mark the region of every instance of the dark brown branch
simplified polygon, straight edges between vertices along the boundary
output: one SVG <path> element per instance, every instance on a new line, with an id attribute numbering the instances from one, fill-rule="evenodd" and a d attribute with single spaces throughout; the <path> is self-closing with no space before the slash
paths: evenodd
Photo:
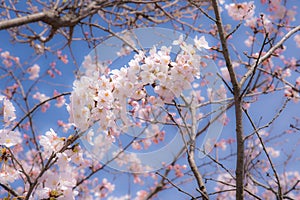
<path id="1" fill-rule="evenodd" d="M 1 183 L 0 182 L 0 186 L 5 189 L 8 193 L 16 197 L 18 198 L 16 199 L 22 199 L 17 197 L 19 197 L 19 196 L 11 187 L 5 184 Z"/>
<path id="2" fill-rule="evenodd" d="M 70 92 L 64 92 L 66 93 L 62 93 L 58 95 L 45 100 L 36 105 L 25 115 L 18 121 L 12 129 L 12 131 L 16 129 L 25 119 L 37 109 L 41 106 L 47 102 L 58 98 L 62 96 L 70 95 L 72 93 Z"/>
<path id="3" fill-rule="evenodd" d="M 244 89 L 244 90 L 241 95 L 242 96 L 246 93 L 251 84 L 253 80 L 255 75 L 256 69 L 258 66 L 258 62 L 262 54 L 264 48 L 266 44 L 266 41 L 268 37 L 268 32 L 265 37 L 260 50 L 259 53 L 258 57 L 256 61 L 256 64 L 255 64 L 253 72 L 247 85 Z"/>
<path id="4" fill-rule="evenodd" d="M 216 18 L 216 22 L 222 47 L 222 51 L 230 77 L 233 87 L 234 97 L 236 128 L 237 151 L 236 168 L 236 199 L 243 200 L 244 198 L 244 139 L 243 122 L 242 97 L 240 96 L 241 90 L 241 85 L 238 81 L 231 61 L 224 30 L 217 0 L 212 0 L 212 4 Z"/>
<path id="5" fill-rule="evenodd" d="M 195 199 L 195 197 L 194 197 L 190 194 L 187 192 L 183 190 L 178 186 L 175 184 L 169 179 L 165 176 L 161 174 L 158 172 L 155 173 L 160 176 L 164 179 L 166 180 L 175 188 L 180 192 L 181 192 L 189 196 L 193 199 Z"/>

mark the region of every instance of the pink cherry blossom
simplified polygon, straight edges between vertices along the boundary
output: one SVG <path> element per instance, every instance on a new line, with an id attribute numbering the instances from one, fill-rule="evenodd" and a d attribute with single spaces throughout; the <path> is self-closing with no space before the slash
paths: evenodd
<path id="1" fill-rule="evenodd" d="M 215 146 L 221 148 L 222 150 L 226 150 L 227 146 L 227 141 L 223 139 L 222 140 L 216 143 Z"/>
<path id="2" fill-rule="evenodd" d="M 147 197 L 148 193 L 148 192 L 144 190 L 141 190 L 136 193 L 136 198 L 133 200 L 143 200 Z"/>
<path id="3" fill-rule="evenodd" d="M 178 40 L 174 40 L 172 44 L 175 45 L 182 45 L 184 42 L 183 34 L 182 36 L 181 34 Z"/>
<path id="4" fill-rule="evenodd" d="M 200 50 L 202 48 L 206 49 L 210 49 L 209 45 L 208 47 L 208 42 L 206 41 L 205 36 L 201 36 L 198 40 L 198 36 L 197 35 L 194 39 L 194 41 L 196 48 Z"/>
<path id="5" fill-rule="evenodd" d="M 102 181 L 101 185 L 99 185 L 99 191 L 101 192 L 98 192 L 94 195 L 101 197 L 99 198 L 103 198 L 107 197 L 108 194 L 114 191 L 115 187 L 115 185 L 111 184 L 105 177 Z"/>
<path id="6" fill-rule="evenodd" d="M 39 142 L 44 149 L 44 153 L 46 157 L 48 157 L 50 156 L 52 152 L 57 152 L 62 148 L 64 144 L 65 138 L 61 138 L 52 130 L 54 129 L 50 129 L 50 131 L 47 131 L 44 136 L 43 134 L 40 138 Z"/>
<path id="7" fill-rule="evenodd" d="M 149 51 L 149 57 L 139 51 L 129 63 L 129 67 L 123 67 L 118 70 L 114 69 L 108 74 L 99 74 L 100 78 L 89 72 L 74 82 L 74 91 L 71 97 L 71 103 L 68 107 L 71 116 L 69 121 L 73 123 L 78 127 L 83 130 L 88 128 L 94 121 L 98 121 L 102 130 L 105 131 L 109 128 L 121 131 L 115 124 L 115 119 L 119 119 L 123 122 L 122 131 L 126 131 L 127 127 L 132 126 L 132 124 L 139 125 L 147 120 L 151 120 L 153 110 L 149 110 L 150 107 L 144 104 L 147 93 L 145 86 L 155 84 L 154 91 L 162 101 L 161 103 L 166 102 L 170 103 L 175 97 L 179 97 L 182 92 L 187 89 L 191 89 L 191 84 L 200 73 L 198 64 L 201 57 L 194 53 L 193 45 L 187 45 L 180 37 L 178 42 L 174 41 L 174 44 L 180 43 L 180 47 L 183 49 L 183 53 L 178 55 L 175 62 L 170 61 L 170 48 L 166 47 L 162 47 L 159 51 L 154 47 Z M 194 43 L 200 48 L 208 47 L 204 37 L 202 37 L 198 40 L 196 36 Z M 126 109 L 127 104 L 131 105 L 132 109 L 130 112 L 133 116 L 140 118 L 135 122 L 128 119 Z M 87 61 L 84 65 L 88 70 L 88 64 L 93 65 L 89 57 L 86 57 Z M 126 99 L 133 99 L 128 101 Z"/>
<path id="8" fill-rule="evenodd" d="M 293 89 L 292 87 L 288 86 L 284 87 L 286 88 L 284 91 L 284 95 L 287 97 L 292 99 L 296 102 L 298 102 L 300 97 L 298 92 Z"/>
<path id="9" fill-rule="evenodd" d="M 294 37 L 294 41 L 295 41 L 298 48 L 300 48 L 300 34 L 296 34 Z"/>
<path id="10" fill-rule="evenodd" d="M 255 6 L 253 1 L 249 1 L 251 2 L 236 3 L 226 4 L 225 7 L 229 13 L 227 14 L 235 20 L 243 20 L 251 18 L 254 14 L 254 12 Z"/>
<path id="11" fill-rule="evenodd" d="M 1 145 L 5 145 L 7 147 L 11 147 L 22 142 L 21 135 L 18 131 L 11 131 L 7 129 L 0 129 L 0 143 Z"/>
<path id="12" fill-rule="evenodd" d="M 59 108 L 63 106 L 64 104 L 65 106 L 66 98 L 65 100 L 64 96 L 59 96 L 61 97 L 56 98 L 57 103 L 54 105 Z M 57 96 L 61 94 L 55 90 L 54 89 L 53 96 Z"/>
<path id="13" fill-rule="evenodd" d="M 244 199 L 300 199 L 299 184 L 300 177 L 299 170 L 293 167 L 299 160 L 297 153 L 299 141 L 295 140 L 300 127 L 300 119 L 297 115 L 297 103 L 300 99 L 299 54 L 291 48 L 300 47 L 300 39 L 296 1 L 278 0 L 243 1 L 207 0 L 181 1 L 133 1 L 127 4 L 115 4 L 107 9 L 91 0 L 75 5 L 73 1 L 62 0 L 47 4 L 40 1 L 2 1 L 0 27 L 14 25 L 2 35 L 3 45 L 7 45 L 7 35 L 14 44 L 12 50 L 22 50 L 22 57 L 29 55 L 30 59 L 24 59 L 23 63 L 10 51 L 0 49 L 0 76 L 2 87 L 0 97 L 0 117 L 3 125 L 0 129 L 0 198 L 13 199 L 31 199 L 70 200 L 74 199 L 97 200 L 127 200 L 164 199 L 171 195 L 173 199 L 183 199 L 206 198 L 194 188 L 207 189 L 210 199 L 241 199 L 234 196 L 244 193 Z M 168 159 L 162 160 L 158 154 L 169 149 L 165 148 L 177 131 L 184 138 L 192 138 L 197 134 L 195 143 L 187 139 L 184 156 L 177 154 L 171 165 Z M 158 31 L 158 35 L 135 35 L 136 28 L 148 27 L 147 32 L 157 23 L 167 24 L 188 35 L 180 35 L 172 44 L 172 36 Z M 112 51 L 96 48 L 84 60 L 81 66 L 77 62 L 87 48 L 98 44 L 116 48 Z M 159 163 L 163 168 L 158 172 L 148 173 L 152 169 L 142 158 L 149 153 L 157 153 L 148 164 Z M 36 62 L 34 55 L 23 46 L 30 46 L 39 57 L 49 65 L 42 69 Z M 70 88 L 67 82 L 73 70 L 76 77 L 69 100 L 65 98 Z M 46 12 L 47 17 L 29 24 L 30 16 Z M 203 150 L 212 149 L 211 154 L 202 160 L 198 157 L 201 150 L 198 145 L 203 145 Z M 189 156 L 194 146 L 196 167 L 187 166 Z M 226 124 L 221 140 L 208 133 L 215 134 Z M 210 70 L 217 63 L 223 80 Z M 134 54 L 131 45 L 138 49 L 128 63 L 117 65 Z M 202 176 L 195 176 L 197 171 L 203 175 L 204 186 L 197 185 Z M 122 42 L 119 49 L 112 39 L 117 37 Z M 59 23 L 70 18 L 72 27 Z M 232 82 L 228 70 L 233 73 L 238 83 Z M 251 119 L 240 120 L 248 114 L 256 127 L 251 127 Z M 70 117 L 61 113 L 66 105 Z M 112 34 L 105 42 L 103 32 Z M 108 166 L 128 173 L 111 171 Z M 220 34 L 222 30 L 219 25 L 223 25 L 225 40 Z M 264 113 L 268 110 L 265 102 L 270 103 L 270 113 Z M 153 46 L 143 44 L 153 41 L 157 44 Z M 58 11 L 52 20 L 52 9 Z M 233 64 L 227 69 L 225 60 Z M 23 25 L 14 24 L 20 18 Z M 171 46 L 159 46 L 168 41 Z M 243 106 L 242 115 L 237 115 L 239 110 Z M 63 68 L 59 68 L 59 64 L 69 64 Z M 38 122 L 46 118 L 50 123 Z M 128 31 L 114 34 L 119 29 Z M 194 41 L 189 35 L 196 35 Z M 153 40 L 161 39 L 161 44 Z M 219 22 L 218 11 L 222 16 Z M 55 130 L 48 127 L 54 124 Z M 244 133 L 235 135 L 239 130 Z M 116 56 L 123 56 L 119 61 Z M 57 106 L 50 109 L 50 104 Z M 49 129 L 46 133 L 40 130 Z M 82 142 L 87 149 L 81 147 Z"/>
<path id="14" fill-rule="evenodd" d="M 20 174 L 18 170 L 15 169 L 13 165 L 10 165 L 6 163 L 2 164 L 2 165 L 0 169 L 0 179 L 1 183 L 6 184 L 15 182 L 19 177 Z"/>
<path id="15" fill-rule="evenodd" d="M 133 149 L 140 150 L 142 149 L 142 147 L 139 142 L 135 141 L 133 141 L 132 146 Z"/>
<path id="16" fill-rule="evenodd" d="M 6 126 L 7 126 L 13 121 L 16 119 L 16 115 L 15 112 L 16 110 L 11 101 L 4 96 L 2 95 L 0 95 L 0 102 L 2 102 L 3 108 L 2 106 L 3 114 L 3 119 Z"/>
<path id="17" fill-rule="evenodd" d="M 40 199 L 44 197 L 48 198 L 54 195 L 55 196 L 59 199 L 71 199 L 69 200 L 75 199 L 75 197 L 78 193 L 76 190 L 72 192 L 72 188 L 75 186 L 76 182 L 72 174 L 72 171 L 67 168 L 69 166 L 64 166 L 66 170 L 63 172 L 59 173 L 59 174 L 49 170 L 45 173 L 41 179 L 42 179 L 43 185 L 39 185 L 38 191 L 35 196 L 39 198 Z"/>
<path id="18" fill-rule="evenodd" d="M 96 101 L 97 101 L 97 107 L 101 109 L 106 108 L 106 109 L 110 109 L 111 108 L 114 101 L 114 98 L 112 92 L 109 90 L 101 90 L 97 93 L 99 94 L 93 99 Z"/>
<path id="19" fill-rule="evenodd" d="M 138 174 L 134 174 L 134 178 L 133 182 L 136 184 L 138 184 L 143 185 L 144 183 L 144 182 Z"/>
<path id="20" fill-rule="evenodd" d="M 251 47 L 253 44 L 255 40 L 256 39 L 252 36 L 248 36 L 248 39 L 244 41 L 244 42 L 247 47 Z"/>
<path id="21" fill-rule="evenodd" d="M 300 86 L 300 78 L 299 76 L 296 80 L 296 85 L 299 86 Z"/>
<path id="22" fill-rule="evenodd" d="M 62 127 L 63 128 L 63 132 L 66 132 L 71 128 L 72 124 L 70 123 L 65 123 L 61 120 L 58 120 L 57 122 L 58 126 Z"/>
<path id="23" fill-rule="evenodd" d="M 9 59 L 10 57 L 10 52 L 6 51 L 1 53 L 1 57 L 5 59 Z"/>
<path id="24" fill-rule="evenodd" d="M 184 176 L 183 172 L 181 171 L 184 170 L 188 167 L 186 165 L 182 165 L 182 166 L 178 164 L 176 164 L 171 168 L 175 171 L 175 175 L 178 177 L 180 177 Z"/>
<path id="25" fill-rule="evenodd" d="M 273 149 L 275 148 L 270 147 L 266 147 L 267 153 L 271 156 L 275 158 L 276 158 L 280 156 L 280 151 L 278 150 Z"/>
<path id="26" fill-rule="evenodd" d="M 41 102 L 47 101 L 46 100 L 50 98 L 44 94 L 40 93 L 41 92 L 36 92 L 33 96 L 33 98 L 39 100 Z M 43 103 L 42 108 L 42 112 L 46 112 L 46 110 L 50 107 L 50 103 L 48 102 L 44 102 L 46 103 Z"/>
<path id="27" fill-rule="evenodd" d="M 40 68 L 39 65 L 35 64 L 33 66 L 27 69 L 27 71 L 30 75 L 29 79 L 32 80 L 33 80 L 39 77 Z"/>
<path id="28" fill-rule="evenodd" d="M 227 81 L 230 81 L 230 75 L 228 70 L 227 67 L 223 67 L 221 68 L 220 69 L 221 73 L 223 78 Z"/>
<path id="29" fill-rule="evenodd" d="M 57 55 L 60 60 L 65 64 L 69 63 L 68 62 L 68 59 L 66 54 L 64 55 L 62 55 L 62 51 L 57 51 Z"/>

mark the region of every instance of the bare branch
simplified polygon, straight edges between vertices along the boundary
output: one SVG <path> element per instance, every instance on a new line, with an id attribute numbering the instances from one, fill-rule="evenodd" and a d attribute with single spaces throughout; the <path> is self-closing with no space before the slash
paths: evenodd
<path id="1" fill-rule="evenodd" d="M 10 28 L 16 27 L 27 24 L 36 22 L 41 21 L 45 18 L 46 14 L 45 12 L 40 12 L 42 13 L 37 13 L 29 15 L 22 17 L 11 19 L 4 20 L 0 22 L 0 30 L 2 30 Z"/>
<path id="2" fill-rule="evenodd" d="M 42 105 L 49 101 L 56 99 L 62 96 L 70 95 L 72 93 L 70 92 L 65 92 L 45 100 L 41 102 L 36 105 L 18 121 L 12 129 L 13 130 L 15 130 L 24 120 L 36 110 Z"/>
<path id="3" fill-rule="evenodd" d="M 282 37 L 282 39 L 271 48 L 266 53 L 266 54 L 259 58 L 259 60 L 252 64 L 250 68 L 241 79 L 240 81 L 240 85 L 243 85 L 248 78 L 252 74 L 253 74 L 256 67 L 266 60 L 274 53 L 276 49 L 280 48 L 283 43 L 288 39 L 295 33 L 300 30 L 300 25 L 296 27 L 289 31 L 286 35 Z"/>
<path id="4" fill-rule="evenodd" d="M 8 193 L 13 195 L 14 196 L 18 198 L 16 199 L 22 199 L 17 197 L 19 197 L 19 196 L 15 190 L 14 192 L 14 188 L 13 190 L 9 185 L 1 183 L 0 182 L 0 186 L 5 189 Z"/>
<path id="5" fill-rule="evenodd" d="M 199 188 L 198 189 L 198 190 L 201 194 L 203 199 L 206 200 L 208 200 L 209 199 L 204 182 L 202 176 L 199 171 L 196 164 L 194 156 L 195 150 L 196 141 L 195 140 L 197 135 L 196 131 L 197 132 L 196 128 L 197 126 L 197 121 L 196 117 L 195 106 L 191 105 L 189 106 L 192 119 L 192 126 L 190 134 L 191 141 L 190 148 L 187 153 L 188 155 L 188 161 L 192 171 L 195 177 Z"/>
<path id="6" fill-rule="evenodd" d="M 243 200 L 244 198 L 244 143 L 243 122 L 242 99 L 241 95 L 240 97 L 241 84 L 239 84 L 231 61 L 224 30 L 217 0 L 212 0 L 212 6 L 213 6 L 216 18 L 216 22 L 222 47 L 222 51 L 230 77 L 233 88 L 234 97 L 236 128 L 237 149 L 236 170 L 236 199 Z"/>
<path id="7" fill-rule="evenodd" d="M 174 187 L 180 192 L 181 192 L 189 196 L 193 199 L 194 199 L 196 198 L 187 192 L 183 190 L 178 186 L 175 184 L 169 179 L 165 176 L 161 174 L 158 172 L 155 173 L 160 176 L 164 179 L 166 180 Z"/>
<path id="8" fill-rule="evenodd" d="M 262 146 L 264 152 L 267 157 L 268 161 L 270 164 L 272 170 L 276 179 L 278 187 L 278 190 L 276 195 L 278 199 L 282 200 L 283 199 L 283 195 L 280 180 L 278 174 L 274 165 L 270 157 L 269 153 L 268 153 L 264 143 L 258 131 L 257 130 L 256 126 L 253 121 L 249 114 L 248 114 L 247 110 L 244 110 L 244 111 L 254 130 L 256 134 L 259 139 L 260 143 Z"/>

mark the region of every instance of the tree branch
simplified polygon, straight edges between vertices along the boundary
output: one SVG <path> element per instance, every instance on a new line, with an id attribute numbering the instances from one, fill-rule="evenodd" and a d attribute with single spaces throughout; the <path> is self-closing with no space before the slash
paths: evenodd
<path id="1" fill-rule="evenodd" d="M 190 194 L 187 192 L 183 190 L 178 186 L 175 184 L 169 179 L 165 176 L 161 174 L 158 172 L 155 173 L 160 176 L 164 179 L 166 180 L 175 188 L 180 192 L 181 192 L 189 196 L 193 199 L 195 199 L 195 197 L 194 197 Z"/>
<path id="2" fill-rule="evenodd" d="M 2 30 L 10 28 L 17 27 L 23 25 L 40 21 L 45 18 L 46 14 L 45 12 L 39 12 L 41 13 L 37 13 L 29 15 L 22 17 L 11 19 L 5 20 L 0 22 L 0 30 Z"/>
<path id="3" fill-rule="evenodd" d="M 9 186 L 5 184 L 1 183 L 0 182 L 0 186 L 5 189 L 8 193 L 13 195 L 14 196 L 18 199 L 21 199 L 19 195 L 18 195 L 16 191 L 15 191 Z"/>
<path id="4" fill-rule="evenodd" d="M 232 65 L 226 39 L 221 17 L 219 10 L 218 0 L 212 0 L 212 4 L 215 14 L 216 18 L 216 22 L 222 47 L 222 51 L 230 77 L 233 88 L 234 97 L 236 128 L 237 149 L 236 170 L 236 199 L 243 200 L 244 198 L 244 141 L 243 122 L 242 97 L 240 96 L 241 90 L 241 86 L 238 82 L 235 72 Z"/>
<path id="5" fill-rule="evenodd" d="M 196 128 L 197 126 L 197 122 L 195 109 L 196 109 L 194 105 L 189 105 L 192 119 L 192 125 L 190 135 L 191 133 L 190 139 L 191 137 L 190 142 L 191 142 L 190 147 L 187 153 L 188 155 L 188 162 L 195 177 L 199 188 L 197 191 L 198 191 L 201 193 L 203 200 L 207 200 L 209 199 L 205 185 L 203 181 L 202 175 L 200 173 L 197 167 L 194 156 L 195 152 L 195 146 L 196 142 L 195 142 L 197 134 L 196 132 L 197 132 Z"/>
<path id="6" fill-rule="evenodd" d="M 252 74 L 254 73 L 255 68 L 270 57 L 274 52 L 277 49 L 288 39 L 295 33 L 300 30 L 300 25 L 291 30 L 276 44 L 271 48 L 270 49 L 267 53 L 259 58 L 259 60 L 252 64 L 249 70 L 242 78 L 240 82 L 240 85 L 243 85 L 248 78 Z"/>
<path id="7" fill-rule="evenodd" d="M 263 141 L 258 131 L 257 130 L 256 126 L 253 121 L 249 114 L 248 114 L 247 110 L 244 110 L 245 113 L 258 138 L 265 154 L 270 164 L 272 170 L 274 174 L 278 187 L 277 194 L 276 193 L 277 199 L 281 200 L 283 199 L 283 195 L 280 180 L 278 174 L 267 150 Z M 288 101 L 287 99 L 286 104 Z"/>

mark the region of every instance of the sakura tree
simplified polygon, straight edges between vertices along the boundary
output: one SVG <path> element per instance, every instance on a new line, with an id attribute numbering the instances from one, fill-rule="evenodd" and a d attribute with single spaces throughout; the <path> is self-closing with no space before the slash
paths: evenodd
<path id="1" fill-rule="evenodd" d="M 76 0 L 22 1 L 3 0 L 0 5 L 1 13 L 1 92 L 0 96 L 2 124 L 0 130 L 1 159 L 0 182 L 0 196 L 4 199 L 107 199 L 114 200 L 137 199 L 164 199 L 172 197 L 185 199 L 299 199 L 299 158 L 298 153 L 300 124 L 298 107 L 300 83 L 299 69 L 300 28 L 297 1 L 278 0 L 241 2 L 220 0 L 200 1 L 129 0 L 125 1 Z"/>

